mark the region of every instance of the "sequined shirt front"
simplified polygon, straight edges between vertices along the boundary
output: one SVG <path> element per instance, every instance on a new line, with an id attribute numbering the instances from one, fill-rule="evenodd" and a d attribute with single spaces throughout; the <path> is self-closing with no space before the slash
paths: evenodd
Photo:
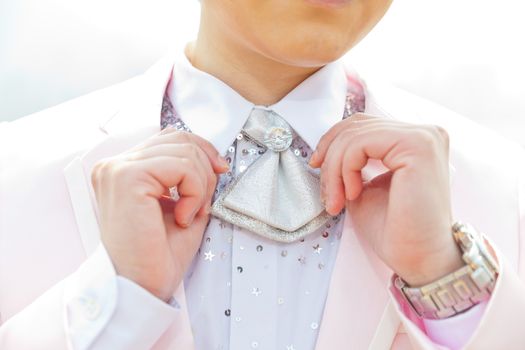
<path id="1" fill-rule="evenodd" d="M 294 243 L 282 243 L 270 240 L 211 216 L 198 252 L 185 278 L 185 289 L 190 319 L 197 350 L 239 349 L 298 350 L 314 349 L 321 323 L 332 270 L 336 257 L 342 230 L 344 210 L 315 232 Z M 230 165 L 230 171 L 220 175 L 213 199 L 237 176 L 244 171 L 264 152 L 263 148 L 247 139 L 239 132 L 228 148 L 226 158 Z M 362 87 L 355 80 L 349 79 L 344 118 L 364 110 L 364 96 Z M 166 94 L 163 102 L 161 128 L 171 127 L 190 132 L 192 131 L 177 114 L 172 97 Z M 291 148 L 296 156 L 307 164 L 312 152 L 311 147 L 294 131 Z"/>

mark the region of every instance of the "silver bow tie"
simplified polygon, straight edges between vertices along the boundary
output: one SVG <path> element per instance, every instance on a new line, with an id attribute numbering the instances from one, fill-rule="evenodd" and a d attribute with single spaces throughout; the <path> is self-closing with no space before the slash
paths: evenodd
<path id="1" fill-rule="evenodd" d="M 266 152 L 256 160 L 241 174 L 225 188 L 212 205 L 212 215 L 238 226 L 273 240 L 284 242 L 292 242 L 300 239 L 316 230 L 331 218 L 320 201 L 320 184 L 319 177 L 307 169 L 306 165 L 289 149 L 293 137 L 290 125 L 275 112 L 254 108 L 244 126 L 242 133 L 249 139 L 266 148 Z"/>

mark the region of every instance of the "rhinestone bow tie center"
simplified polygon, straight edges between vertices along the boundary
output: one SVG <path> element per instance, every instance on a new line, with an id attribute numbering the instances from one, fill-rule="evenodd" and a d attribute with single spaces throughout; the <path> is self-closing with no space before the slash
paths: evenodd
<path id="1" fill-rule="evenodd" d="M 264 142 L 265 146 L 269 149 L 274 151 L 279 152 L 283 151 L 289 148 L 291 144 L 293 139 L 291 129 L 280 126 L 272 126 L 266 131 L 264 138 Z"/>

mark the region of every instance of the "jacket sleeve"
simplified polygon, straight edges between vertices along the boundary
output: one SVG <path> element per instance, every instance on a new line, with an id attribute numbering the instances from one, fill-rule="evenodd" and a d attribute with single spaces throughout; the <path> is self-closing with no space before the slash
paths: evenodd
<path id="1" fill-rule="evenodd" d="M 176 301 L 169 304 L 162 301 L 132 281 L 117 275 L 104 247 L 101 243 L 96 250 L 76 271 L 54 286 L 17 314 L 6 321 L 0 328 L 0 350 L 45 349 L 150 349 L 167 329 L 182 315 Z"/>
<path id="2" fill-rule="evenodd" d="M 523 329 L 525 322 L 525 277 L 522 265 L 517 268 L 510 263 L 497 247 L 489 242 L 495 252 L 500 271 L 494 291 L 486 305 L 482 305 L 481 315 L 473 315 L 471 321 L 476 322 L 476 317 L 480 317 L 474 330 L 467 330 L 470 336 L 463 348 L 479 350 L 486 349 L 523 349 L 525 342 L 525 333 Z M 422 330 L 421 323 L 416 322 L 416 317 L 407 305 L 403 303 L 392 287 L 391 296 L 395 299 L 396 311 L 413 345 L 419 349 L 448 349 L 447 347 L 437 344 Z M 525 231 L 525 164 L 520 169 L 518 189 L 519 233 L 520 257 L 524 255 Z M 521 264 L 525 263 L 520 259 Z"/>

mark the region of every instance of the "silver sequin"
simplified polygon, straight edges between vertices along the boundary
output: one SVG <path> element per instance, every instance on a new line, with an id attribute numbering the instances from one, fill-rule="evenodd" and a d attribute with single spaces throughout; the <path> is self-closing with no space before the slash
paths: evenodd
<path id="1" fill-rule="evenodd" d="M 208 252 L 205 252 L 205 262 L 206 260 L 211 262 L 215 256 L 210 249 Z"/>

